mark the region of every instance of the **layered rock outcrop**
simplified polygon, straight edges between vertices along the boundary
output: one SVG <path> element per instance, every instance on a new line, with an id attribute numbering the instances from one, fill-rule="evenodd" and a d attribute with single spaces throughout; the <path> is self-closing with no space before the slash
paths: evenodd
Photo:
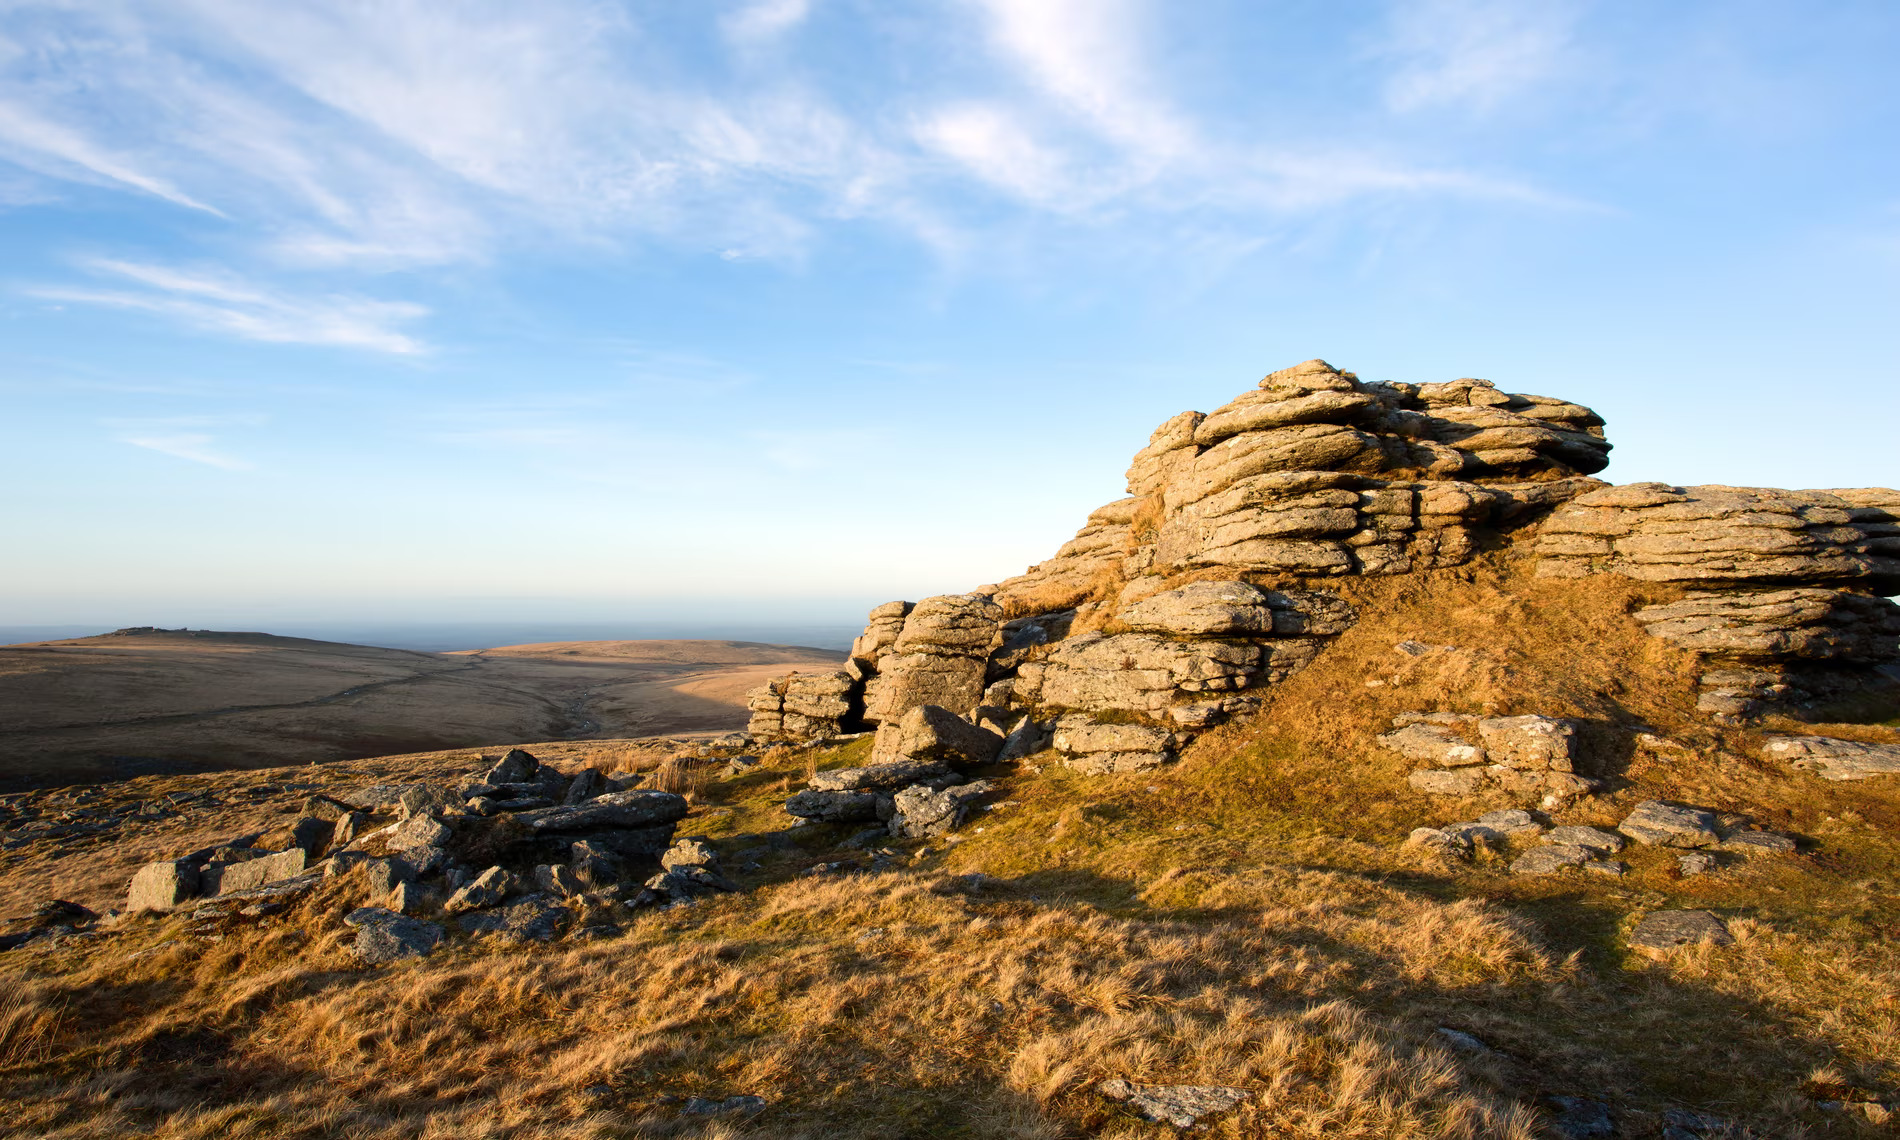
<path id="1" fill-rule="evenodd" d="M 1741 721 L 1775 706 L 1790 707 L 1900 679 L 1900 608 L 1885 596 L 1900 592 L 1900 492 L 1881 488 L 1811 491 L 1643 483 L 1595 490 L 1562 506 L 1541 526 L 1535 546 L 1539 576 L 1577 579 L 1601 573 L 1692 587 L 1680 600 L 1645 607 L 1635 614 L 1651 633 L 1706 659 L 1701 709 L 1725 721 Z"/>
<path id="2" fill-rule="evenodd" d="M 1139 770 L 1168 762 L 1199 730 L 1259 708 L 1258 693 L 1309 664 L 1359 617 L 1332 583 L 1357 575 L 1394 575 L 1459 565 L 1499 544 L 1530 554 L 1540 575 L 1565 579 L 1610 574 L 1690 588 L 1636 614 L 1653 633 L 1706 658 L 1704 711 L 1732 718 L 1834 692 L 1896 662 L 1900 610 L 1882 596 L 1900 590 L 1900 492 L 1877 489 L 1795 492 L 1723 487 L 1612 486 L 1592 477 L 1608 463 L 1603 421 L 1588 408 L 1556 398 L 1503 392 L 1484 379 L 1434 384 L 1372 383 L 1315 360 L 1276 373 L 1213 413 L 1183 412 L 1161 424 L 1127 470 L 1127 497 L 1098 508 L 1055 556 L 1014 578 L 967 593 L 877 607 L 842 671 L 818 682 L 797 674 L 755 694 L 754 735 L 791 740 L 877 726 L 880 763 L 923 755 L 900 723 L 923 707 L 941 710 L 1005 740 L 997 755 L 1014 760 L 1048 744 L 1066 764 L 1091 772 Z M 1490 758 L 1477 723 L 1433 728 L 1479 760 L 1426 759 L 1415 780 L 1436 790 L 1497 785 L 1568 799 L 1591 785 L 1567 759 Z"/>
<path id="3" fill-rule="evenodd" d="M 796 674 L 754 694 L 754 735 L 780 739 L 829 735 L 857 723 L 880 727 L 879 757 L 902 755 L 897 722 L 925 705 L 941 708 L 1008 737 L 1004 754 L 1047 741 L 1071 764 L 1089 771 L 1130 770 L 1167 762 L 1196 731 L 1259 707 L 1248 691 L 1290 677 L 1357 619 L 1352 607 L 1323 582 L 1354 574 L 1393 574 L 1460 563 L 1476 554 L 1483 531 L 1526 525 L 1549 507 L 1604 485 L 1588 476 L 1608 461 L 1601 420 L 1587 408 L 1553 398 L 1506 393 L 1479 379 L 1420 385 L 1367 383 L 1320 360 L 1269 375 L 1258 387 L 1211 413 L 1182 412 L 1159 427 L 1128 470 L 1129 497 L 1099 508 L 1056 556 L 1016 578 L 971 593 L 878 606 L 849 655 L 847 688 L 828 680 L 823 715 L 794 711 L 793 693 L 813 683 Z"/>

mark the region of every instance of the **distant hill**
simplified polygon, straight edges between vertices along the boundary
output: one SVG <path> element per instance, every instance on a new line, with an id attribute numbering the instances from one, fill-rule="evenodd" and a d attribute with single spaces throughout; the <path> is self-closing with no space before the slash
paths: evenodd
<path id="1" fill-rule="evenodd" d="M 744 727 L 743 692 L 789 666 L 836 664 L 841 654 L 823 649 L 729 641 L 567 642 L 458 653 L 436 653 L 346 644 L 255 632 L 136 627 L 90 637 L 0 647 L 0 790 L 160 773 L 274 766 L 520 740 L 720 732 Z"/>

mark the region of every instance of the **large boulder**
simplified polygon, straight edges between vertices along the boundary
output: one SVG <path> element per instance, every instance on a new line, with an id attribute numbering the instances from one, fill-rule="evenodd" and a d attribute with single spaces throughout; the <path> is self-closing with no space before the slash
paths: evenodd
<path id="1" fill-rule="evenodd" d="M 199 874 L 197 868 L 184 859 L 147 863 L 137 871 L 130 882 L 127 900 L 127 911 L 167 911 L 199 894 Z"/>
<path id="2" fill-rule="evenodd" d="M 642 789 L 608 794 L 579 804 L 553 806 L 516 813 L 513 817 L 535 833 L 570 832 L 606 828 L 638 828 L 672 824 L 687 816 L 689 807 L 684 798 L 674 793 Z"/>
<path id="3" fill-rule="evenodd" d="M 964 715 L 979 702 L 984 687 L 987 657 L 1001 644 L 1002 609 L 986 594 L 927 597 L 912 608 L 888 651 L 876 661 L 874 683 L 867 684 L 865 719 L 873 723 L 897 720 L 914 708 L 930 703 Z"/>
<path id="4" fill-rule="evenodd" d="M 481 777 L 481 782 L 493 785 L 525 782 L 534 778 L 540 767 L 538 759 L 523 749 L 511 749 Z"/>
<path id="5" fill-rule="evenodd" d="M 932 764 L 960 770 L 983 766 L 994 762 L 1004 743 L 1003 736 L 966 720 L 946 708 L 934 705 L 923 705 L 910 710 L 895 723 L 887 722 L 879 727 L 873 750 L 873 764 L 879 766 L 902 762 Z"/>
<path id="6" fill-rule="evenodd" d="M 893 796 L 893 813 L 889 823 L 890 834 L 902 838 L 922 838 L 946 834 L 961 824 L 976 801 L 993 788 L 988 782 L 980 780 L 958 786 L 937 788 L 921 785 L 906 788 Z"/>
<path id="7" fill-rule="evenodd" d="M 232 864 L 211 867 L 201 873 L 201 892 L 207 895 L 220 895 L 249 890 L 300 874 L 306 869 L 307 857 L 303 849 L 294 847 L 287 850 Z"/>

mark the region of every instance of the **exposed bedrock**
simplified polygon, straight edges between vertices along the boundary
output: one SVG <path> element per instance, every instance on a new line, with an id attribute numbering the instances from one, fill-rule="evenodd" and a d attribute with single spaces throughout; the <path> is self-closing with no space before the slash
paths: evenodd
<path id="1" fill-rule="evenodd" d="M 1900 591 L 1900 492 L 1881 488 L 1812 491 L 1644 483 L 1594 490 L 1560 507 L 1540 526 L 1535 546 L 1539 576 L 1578 579 L 1601 573 L 1694 587 L 1679 600 L 1640 608 L 1635 615 L 1649 632 L 1707 660 L 1700 708 L 1723 721 L 1740 721 L 1777 706 L 1798 712 L 1800 707 L 1900 681 L 1900 609 L 1886 597 Z"/>
<path id="2" fill-rule="evenodd" d="M 1437 384 L 1369 383 L 1316 359 L 1272 375 L 1213 413 L 1183 412 L 1161 423 L 1127 470 L 1127 497 L 1098 508 L 1054 556 L 1016 577 L 963 594 L 888 603 L 873 609 L 841 672 L 788 676 L 754 693 L 754 736 L 803 740 L 883 726 L 879 756 L 908 749 L 896 727 L 919 708 L 936 708 L 1004 741 L 999 756 L 1012 761 L 1051 745 L 1062 762 L 1096 772 L 1166 763 L 1199 730 L 1258 711 L 1261 692 L 1309 664 L 1359 617 L 1331 584 L 1358 575 L 1398 575 L 1461 565 L 1489 548 L 1527 553 L 1545 578 L 1612 574 L 1691 589 L 1635 615 L 1655 634 L 1707 659 L 1703 711 L 1731 719 L 1883 682 L 1900 653 L 1900 610 L 1882 596 L 1900 589 L 1900 492 L 1879 489 L 1816 491 L 1608 484 L 1591 477 L 1608 463 L 1603 421 L 1587 407 L 1552 397 L 1509 393 L 1476 378 Z M 1444 772 L 1430 780 L 1478 779 Z"/>

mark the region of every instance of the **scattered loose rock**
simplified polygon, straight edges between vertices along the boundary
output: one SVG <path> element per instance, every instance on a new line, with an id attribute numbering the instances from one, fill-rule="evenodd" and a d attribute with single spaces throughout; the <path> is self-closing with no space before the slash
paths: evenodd
<path id="1" fill-rule="evenodd" d="M 1762 755 L 1767 758 L 1789 761 L 1797 768 L 1813 771 L 1824 779 L 1835 781 L 1855 781 L 1879 776 L 1900 775 L 1900 745 L 1875 744 L 1818 736 L 1787 736 L 1773 739 L 1763 746 Z"/>
<path id="2" fill-rule="evenodd" d="M 1151 1122 L 1168 1124 L 1180 1128 L 1191 1128 L 1203 1119 L 1232 1109 L 1251 1096 L 1249 1090 L 1225 1086 L 1141 1085 L 1118 1079 L 1102 1082 L 1097 1089 L 1105 1096 L 1128 1104 Z"/>
<path id="3" fill-rule="evenodd" d="M 1666 953 L 1688 945 L 1708 943 L 1720 946 L 1732 944 L 1734 940 L 1725 923 L 1711 912 L 1704 910 L 1661 910 L 1646 915 L 1631 932 L 1628 943 L 1634 948 L 1657 953 Z"/>
<path id="4" fill-rule="evenodd" d="M 1658 801 L 1646 801 L 1638 804 L 1628 817 L 1617 826 L 1623 834 L 1645 845 L 1685 848 L 1711 846 L 1720 842 L 1717 816 L 1708 810 Z"/>
<path id="5" fill-rule="evenodd" d="M 415 919 L 383 907 L 363 907 L 351 912 L 345 918 L 345 923 L 359 929 L 353 952 L 359 961 L 367 965 L 376 965 L 413 957 L 428 956 L 446 937 L 443 928 L 433 923 Z"/>

